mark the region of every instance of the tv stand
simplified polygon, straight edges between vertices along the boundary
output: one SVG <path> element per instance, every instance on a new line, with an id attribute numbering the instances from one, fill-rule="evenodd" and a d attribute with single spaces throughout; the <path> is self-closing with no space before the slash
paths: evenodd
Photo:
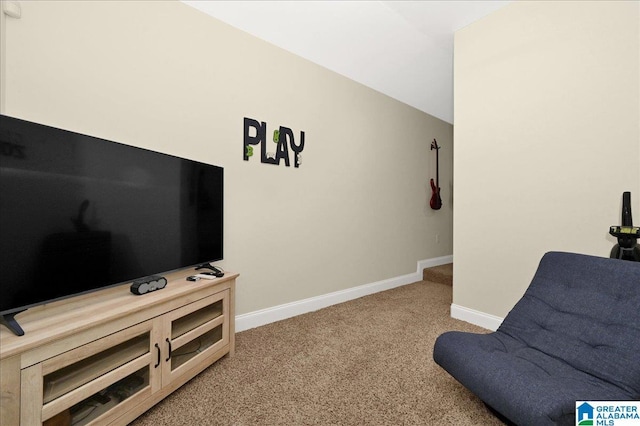
<path id="1" fill-rule="evenodd" d="M 194 270 L 191 268 L 166 274 L 167 285 L 163 290 L 142 295 L 133 295 L 126 284 L 34 307 L 2 319 L 17 324 L 16 315 L 25 333 L 19 337 L 5 328 L 0 329 L 0 383 L 1 387 L 0 424 L 29 426 L 63 424 L 126 425 L 179 387 L 226 354 L 233 355 L 235 347 L 234 303 L 236 274 L 227 272 L 224 277 L 194 282 L 185 280 Z"/>
<path id="2" fill-rule="evenodd" d="M 19 314 L 19 313 L 25 311 L 23 310 L 17 312 L 6 314 L 0 316 L 0 324 L 6 326 L 10 330 L 17 336 L 24 336 L 24 331 L 15 319 L 15 315 Z"/>

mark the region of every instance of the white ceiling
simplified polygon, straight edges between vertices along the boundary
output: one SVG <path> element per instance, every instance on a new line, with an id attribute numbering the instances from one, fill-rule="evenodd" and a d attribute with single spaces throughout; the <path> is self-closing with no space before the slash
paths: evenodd
<path id="1" fill-rule="evenodd" d="M 257 1 L 219 1 L 181 0 L 185 3 L 237 28 L 412 106 L 453 124 L 453 32 L 510 3 L 510 1 Z"/>

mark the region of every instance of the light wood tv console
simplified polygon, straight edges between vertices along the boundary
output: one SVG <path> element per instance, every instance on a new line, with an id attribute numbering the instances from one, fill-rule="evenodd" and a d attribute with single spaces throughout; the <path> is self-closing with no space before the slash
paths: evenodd
<path id="1" fill-rule="evenodd" d="M 34 426 L 127 424 L 207 367 L 226 354 L 233 355 L 235 344 L 234 304 L 236 273 L 226 273 L 224 277 L 212 280 L 186 281 L 187 276 L 193 274 L 193 269 L 166 274 L 167 286 L 160 290 L 137 296 L 130 293 L 128 285 L 122 285 L 32 308 L 15 316 L 26 333 L 19 337 L 4 327 L 0 331 L 0 424 L 4 426 Z"/>

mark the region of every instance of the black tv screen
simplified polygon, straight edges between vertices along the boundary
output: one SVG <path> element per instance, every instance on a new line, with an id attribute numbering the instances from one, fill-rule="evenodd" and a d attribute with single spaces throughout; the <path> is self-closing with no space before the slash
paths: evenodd
<path id="1" fill-rule="evenodd" d="M 201 263 L 223 259 L 223 168 L 5 116 L 0 114 L 0 312 L 2 318 L 41 303 Z"/>

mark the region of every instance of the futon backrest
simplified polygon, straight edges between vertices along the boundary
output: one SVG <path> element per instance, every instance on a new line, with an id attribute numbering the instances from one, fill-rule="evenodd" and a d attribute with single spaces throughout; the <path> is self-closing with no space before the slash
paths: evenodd
<path id="1" fill-rule="evenodd" d="M 529 287 L 522 298 L 507 316 L 498 330 L 520 341 L 526 345 L 563 361 L 575 368 L 618 386 L 634 398 L 640 398 L 640 262 L 624 261 L 570 253 L 550 252 L 544 255 Z"/>

